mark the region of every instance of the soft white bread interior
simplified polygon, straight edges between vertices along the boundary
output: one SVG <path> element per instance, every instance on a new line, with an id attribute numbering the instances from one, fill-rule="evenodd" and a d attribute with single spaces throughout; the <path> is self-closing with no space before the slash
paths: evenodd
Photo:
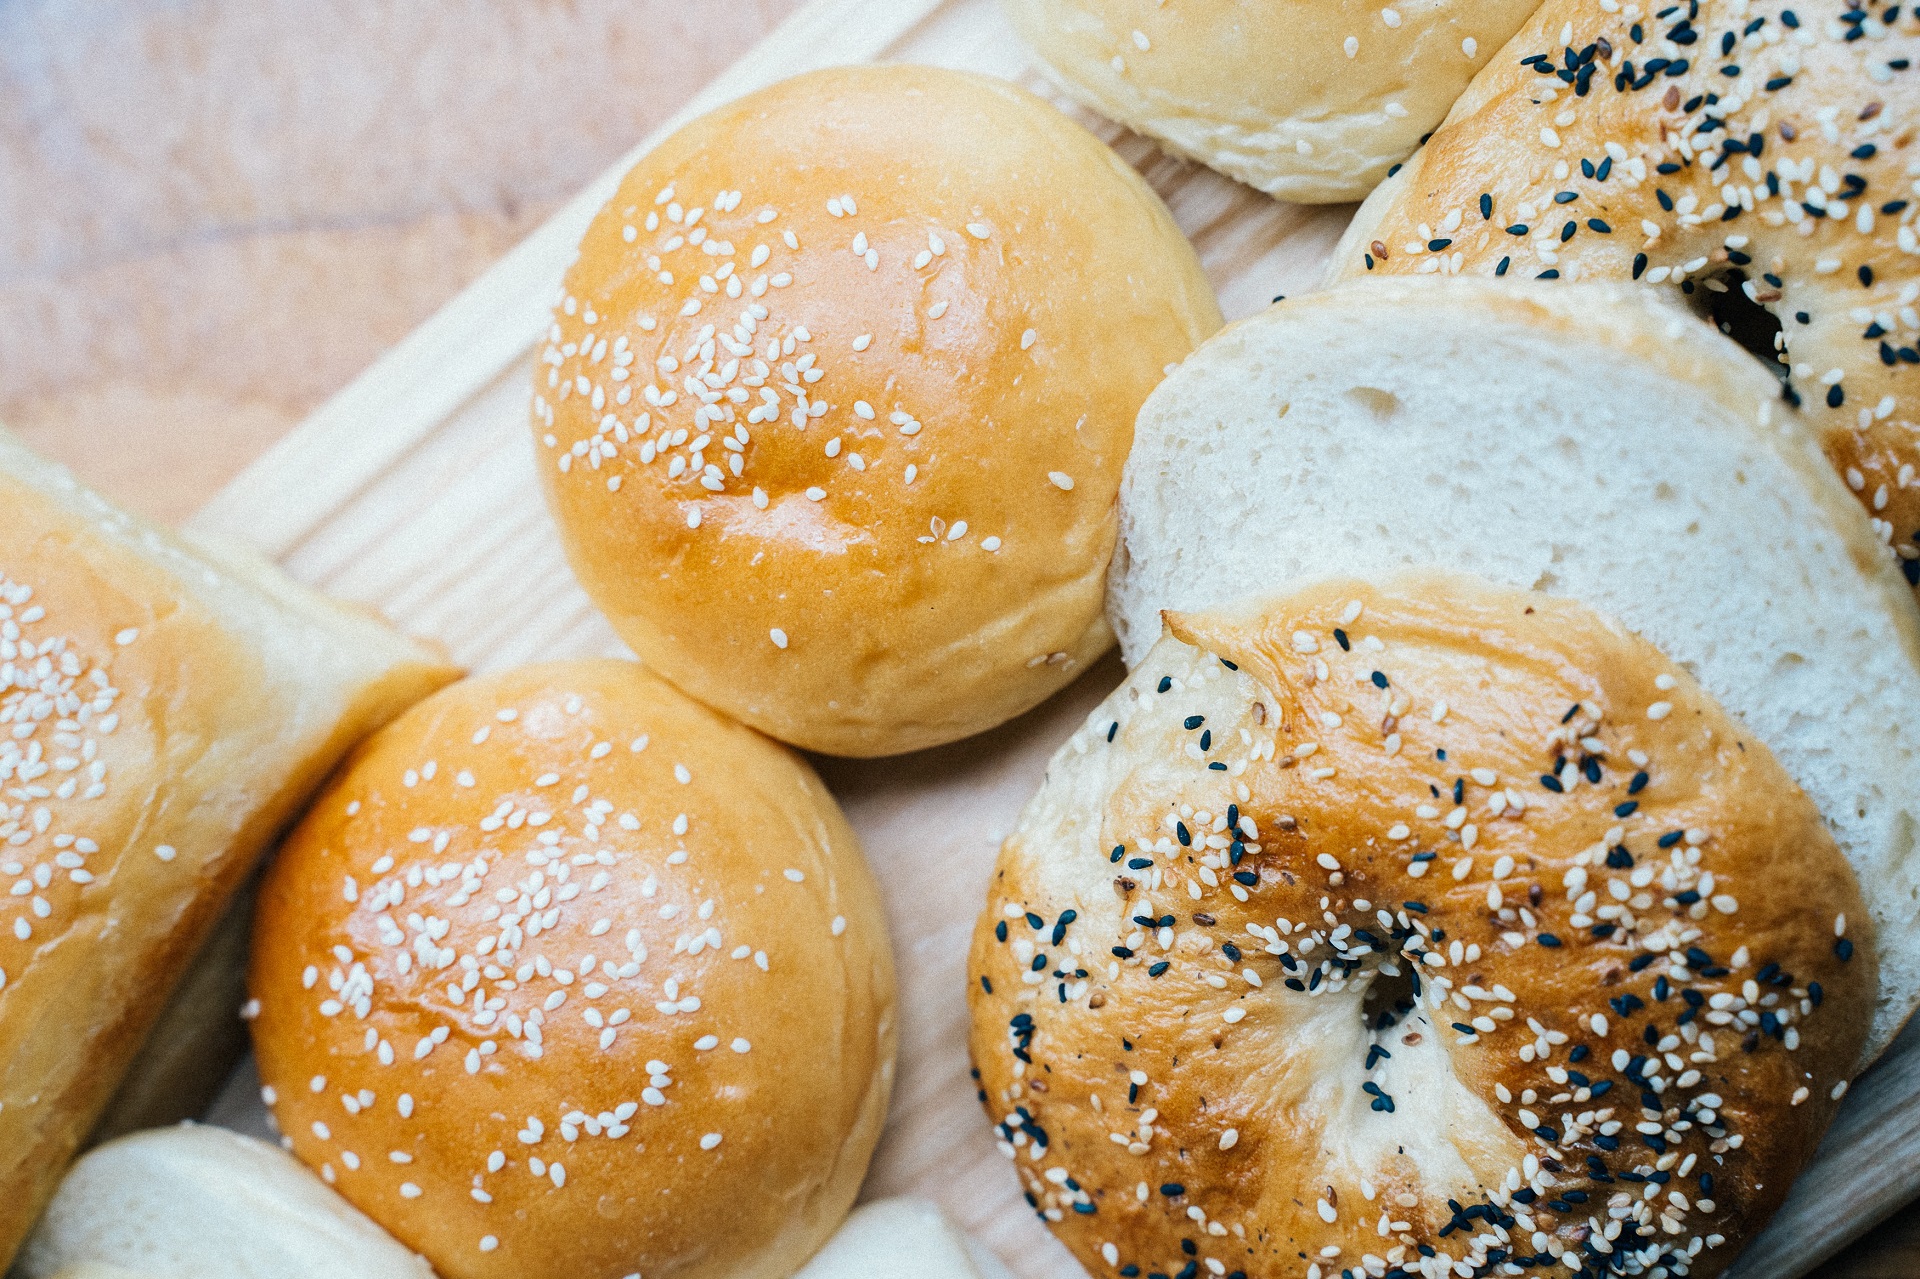
<path id="1" fill-rule="evenodd" d="M 1440 122 L 1477 71 L 1504 45 L 1535 8 L 1534 0 L 1422 0 L 1383 7 L 1372 0 L 1181 0 L 1001 0 L 1014 27 L 1063 89 L 1081 103 L 1183 154 L 1283 200 L 1335 203 L 1362 198 Z"/>
<path id="2" fill-rule="evenodd" d="M 329 603 L 242 552 L 199 548 L 118 510 L 0 430 L 0 779 L 0 878 L 11 890 L 0 916 L 0 1264 L 12 1256 L 153 1027 L 172 989 L 206 941 L 232 893 L 269 843 L 351 744 L 455 674 L 433 652 L 393 633 L 377 620 Z M 202 1014 L 224 1024 L 238 1009 L 202 1005 Z M 209 1022 L 215 1041 L 229 1027 Z"/>
<path id="3" fill-rule="evenodd" d="M 267 1143 L 219 1128 L 189 1124 L 121 1138 L 91 1152 L 72 1168 L 21 1253 L 16 1269 L 17 1279 L 76 1279 L 80 1276 L 136 1275 L 146 1279 L 432 1279 L 432 1270 L 288 1154 Z"/>
<path id="4" fill-rule="evenodd" d="M 1882 941 L 1881 989 L 1867 1055 L 1882 1050 L 1920 997 L 1920 864 L 1914 830 L 1920 803 L 1920 621 L 1891 558 L 1756 361 L 1698 321 L 1641 293 L 1604 286 L 1508 286 L 1488 280 L 1366 280 L 1289 301 L 1221 333 L 1172 374 L 1143 407 L 1122 493 L 1122 535 L 1108 607 L 1130 663 L 1159 638 L 1161 609 L 1209 609 L 1306 580 L 1436 566 L 1572 599 L 1615 616 L 1676 659 L 1768 745 L 1822 812 L 1859 877 Z"/>
<path id="5" fill-rule="evenodd" d="M 988 1257 L 989 1270 L 976 1264 L 976 1247 L 935 1204 L 923 1199 L 904 1197 L 871 1202 L 856 1209 L 794 1279 L 992 1279 L 1003 1271 Z"/>

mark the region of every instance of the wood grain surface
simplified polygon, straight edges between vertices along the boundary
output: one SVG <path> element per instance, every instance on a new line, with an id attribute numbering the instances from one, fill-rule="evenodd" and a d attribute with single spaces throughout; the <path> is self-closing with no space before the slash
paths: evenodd
<path id="1" fill-rule="evenodd" d="M 0 416 L 125 503 L 165 518 L 181 519 L 596 178 L 797 6 L 794 0 L 444 0 L 431 6 L 354 0 L 0 0 Z M 521 470 L 484 461 L 525 451 L 517 430 L 522 378 L 515 360 L 554 280 L 537 254 L 461 301 L 501 315 L 491 349 L 455 325 L 413 334 L 410 360 L 390 360 L 321 415 L 355 427 L 356 457 L 332 456 L 337 433 L 311 433 L 209 509 L 202 525 L 249 535 L 331 590 L 380 603 L 414 629 L 448 637 L 467 659 L 499 666 L 552 648 L 601 652 L 614 642 L 566 579 L 481 628 L 462 562 L 437 554 L 451 511 L 512 508 Z M 1030 1221 L 982 1214 L 1011 1194 L 976 1113 L 951 1106 L 964 1008 L 953 982 L 993 840 L 1032 785 L 1048 750 L 1118 675 L 1111 663 L 1039 712 L 974 742 L 897 761 L 827 764 L 888 885 L 902 968 L 919 970 L 929 1006 L 905 1026 L 904 1059 L 945 1065 L 904 1070 L 891 1139 L 873 1178 L 881 1189 L 944 1183 L 948 1203 L 1008 1255 L 1036 1246 Z M 1237 315 L 1310 280 L 1314 245 L 1338 231 L 1339 215 L 1286 209 L 1106 130 L 1169 197 Z M 1025 75 L 1015 51 L 973 5 L 945 5 L 903 37 L 908 54 Z M 1920 1275 L 1920 1207 L 1911 1206 L 1817 1272 L 1825 1279 Z M 492 529 L 470 556 L 515 575 L 550 567 L 558 557 L 537 502 Z M 1869 1169 L 1920 1125 L 1912 1112 L 1855 1123 L 1848 1154 Z M 805 14 L 782 38 L 828 61 L 862 56 L 860 31 L 805 26 Z M 409 516 L 316 527 L 304 517 L 322 473 L 339 478 L 336 506 Z M 921 0 L 865 0 L 875 24 L 936 7 Z M 495 368 L 446 404 L 446 367 Z M 931 881 L 913 872 L 925 864 L 972 866 L 979 874 Z M 425 484 L 441 497 L 424 511 L 398 499 Z M 928 813 L 969 811 L 929 841 Z M 770 79 L 782 62 L 762 53 L 756 74 Z M 1055 1254 L 1024 1273 L 1062 1273 Z"/>

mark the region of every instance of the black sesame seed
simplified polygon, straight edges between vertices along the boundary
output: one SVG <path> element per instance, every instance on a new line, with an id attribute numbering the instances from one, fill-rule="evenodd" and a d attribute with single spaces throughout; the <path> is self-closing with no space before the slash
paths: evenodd
<path id="1" fill-rule="evenodd" d="M 1148 967 L 1148 975 L 1153 978 L 1156 978 L 1164 973 L 1170 966 L 1169 961 L 1159 961 Z"/>
<path id="2" fill-rule="evenodd" d="M 1170 676 L 1163 676 L 1157 686 L 1157 692 L 1165 694 L 1170 689 L 1172 681 Z"/>
<path id="3" fill-rule="evenodd" d="M 1382 689 L 1388 688 L 1389 684 L 1388 678 L 1380 670 L 1376 670 L 1371 673 L 1370 678 L 1375 687 Z"/>

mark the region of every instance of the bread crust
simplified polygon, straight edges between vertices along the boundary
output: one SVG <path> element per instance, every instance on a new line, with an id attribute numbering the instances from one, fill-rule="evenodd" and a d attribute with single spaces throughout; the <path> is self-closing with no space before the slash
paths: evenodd
<path id="1" fill-rule="evenodd" d="M 1920 116 L 1920 72 L 1889 69 L 1920 61 L 1920 16 L 1904 12 L 1890 29 L 1876 17 L 1849 23 L 1838 0 L 1701 4 L 1696 18 L 1678 12 L 1660 20 L 1563 0 L 1549 0 L 1475 80 L 1417 156 L 1365 206 L 1330 268 L 1334 275 L 1429 273 L 1629 281 L 1685 292 L 1701 310 L 1729 279 L 1780 321 L 1788 391 L 1819 435 L 1825 452 L 1896 552 L 1910 584 L 1920 584 L 1920 390 L 1920 323 L 1913 308 L 1920 292 L 1909 163 Z M 1590 49 L 1596 52 L 1577 74 L 1563 65 Z"/>
<path id="2" fill-rule="evenodd" d="M 1814 1149 L 1862 1052 L 1876 964 L 1857 884 L 1815 810 L 1762 745 L 1648 643 L 1578 605 L 1448 575 L 1419 574 L 1376 584 L 1328 582 L 1230 614 L 1168 617 L 1168 635 L 1062 751 L 1002 852 L 970 958 L 973 1053 L 989 1111 L 1042 1215 L 1090 1269 L 1173 1273 L 1194 1256 L 1247 1276 L 1324 1273 L 1443 1273 L 1421 1246 L 1483 1268 L 1497 1249 L 1526 1273 L 1595 1273 L 1632 1255 L 1695 1276 L 1717 1275 L 1764 1222 Z M 1602 1241 L 1611 1206 L 1629 1204 L 1626 1232 Z"/>
<path id="3" fill-rule="evenodd" d="M 14 889 L 0 932 L 0 1258 L 11 1258 L 126 1072 L 172 991 L 260 854 L 353 742 L 455 674 L 438 655 L 292 584 L 263 563 L 191 545 L 113 508 L 0 431 L 0 871 Z"/>
<path id="4" fill-rule="evenodd" d="M 422 704 L 361 748 L 289 839 L 262 888 L 250 975 L 255 1049 L 270 1108 L 296 1155 L 449 1279 L 568 1276 L 784 1279 L 826 1239 L 851 1206 L 884 1121 L 896 1042 L 893 967 L 877 893 L 853 833 L 814 773 L 792 753 L 698 705 L 630 661 L 551 663 L 461 683 Z"/>
<path id="5" fill-rule="evenodd" d="M 641 660 L 694 696 L 777 738 L 827 753 L 868 756 L 918 749 L 982 731 L 1034 705 L 1075 677 L 1112 642 L 1101 613 L 1105 571 L 1116 537 L 1115 497 L 1138 408 L 1163 373 L 1222 323 L 1194 253 L 1146 183 L 1104 145 L 1038 98 L 1002 81 L 920 66 L 831 69 L 778 84 L 688 124 L 637 165 L 587 232 L 536 369 L 533 423 L 540 473 L 576 575 Z"/>
<path id="6" fill-rule="evenodd" d="M 1470 80 L 1531 13 L 1532 0 L 1416 0 L 1384 7 L 1360 0 L 1284 4 L 1268 0 L 1058 0 L 1001 0 L 1009 19 L 1055 81 L 1074 99 L 1186 156 L 1279 198 L 1312 204 L 1362 199 L 1439 122 Z"/>

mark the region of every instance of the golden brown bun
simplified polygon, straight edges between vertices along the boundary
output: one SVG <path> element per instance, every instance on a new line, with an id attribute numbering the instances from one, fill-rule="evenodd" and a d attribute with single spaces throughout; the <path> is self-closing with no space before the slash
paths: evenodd
<path id="1" fill-rule="evenodd" d="M 1315 203 L 1360 200 L 1434 128 L 1474 75 L 1526 19 L 1536 0 L 1415 0 L 1383 6 L 1376 0 L 1179 0 L 1001 0 L 1010 21 L 1065 91 L 1081 103 L 1185 155 L 1282 199 Z"/>
<path id="2" fill-rule="evenodd" d="M 1001 856 L 971 953 L 972 1049 L 992 1117 L 1046 1218 L 1088 1266 L 1174 1273 L 1191 1238 L 1204 1262 L 1253 1275 L 1421 1272 L 1423 1246 L 1485 1270 L 1491 1248 L 1534 1275 L 1574 1273 L 1558 1256 L 1609 1225 L 1610 1205 L 1635 1206 L 1610 1255 L 1694 1251 L 1692 1275 L 1716 1275 L 1772 1212 L 1818 1141 L 1861 1054 L 1875 993 L 1875 951 L 1855 880 L 1815 810 L 1766 749 L 1648 643 L 1572 603 L 1437 573 L 1372 585 L 1333 581 L 1234 615 L 1168 616 L 1168 635 L 1062 750 Z"/>
<path id="3" fill-rule="evenodd" d="M 110 506 L 0 431 L 0 759 L 0 881 L 11 888 L 0 922 L 0 1264 L 11 1257 L 122 1078 L 173 989 L 261 852 L 352 743 L 454 674 L 433 653 L 292 584 L 263 563 L 191 546 Z"/>
<path id="4" fill-rule="evenodd" d="M 1002 81 L 919 66 L 827 70 L 782 83 L 692 122 L 638 164 L 586 234 L 537 371 L 533 421 L 547 494 L 581 583 L 643 660 L 693 696 L 783 740 L 835 754 L 873 756 L 930 746 L 989 728 L 1032 706 L 1072 679 L 1112 642 L 1099 608 L 1116 533 L 1115 497 L 1138 408 L 1164 371 L 1220 326 L 1220 315 L 1193 253 L 1150 188 L 1105 146 L 1039 99 Z"/>
<path id="5" fill-rule="evenodd" d="M 631 662 L 599 661 L 538 666 L 459 684 L 421 705 L 363 747 L 289 840 L 262 887 L 250 981 L 259 1009 L 253 1037 L 270 1107 L 296 1154 L 449 1279 L 577 1277 L 785 1279 L 829 1236 L 853 1201 L 885 1117 L 895 1043 L 893 968 L 876 891 L 852 831 L 815 775 L 791 753 L 697 705 Z"/>
<path id="6" fill-rule="evenodd" d="M 1920 79 L 1888 66 L 1920 61 L 1920 16 L 1903 9 L 1892 33 L 1870 18 L 1874 39 L 1847 39 L 1841 0 L 1704 4 L 1689 24 L 1679 12 L 1657 21 L 1634 6 L 1611 14 L 1576 0 L 1550 0 L 1475 81 L 1422 151 L 1364 206 L 1335 259 L 1336 274 L 1441 272 L 1627 281 L 1684 289 L 1704 308 L 1716 286 L 1742 288 L 1780 320 L 1793 390 L 1833 463 L 1899 553 L 1910 583 L 1920 583 L 1920 391 L 1920 315 L 1911 144 L 1920 126 Z M 1543 54 L 1556 66 L 1591 46 L 1597 51 L 1587 95 L 1519 60 Z M 1680 76 L 1644 70 L 1654 57 L 1688 62 Z M 1616 90 L 1629 60 L 1646 88 Z M 1685 45 L 1664 40 L 1682 26 L 1698 35 Z M 1730 192 L 1749 207 L 1727 220 Z M 1781 25 L 1789 9 L 1798 28 Z"/>

